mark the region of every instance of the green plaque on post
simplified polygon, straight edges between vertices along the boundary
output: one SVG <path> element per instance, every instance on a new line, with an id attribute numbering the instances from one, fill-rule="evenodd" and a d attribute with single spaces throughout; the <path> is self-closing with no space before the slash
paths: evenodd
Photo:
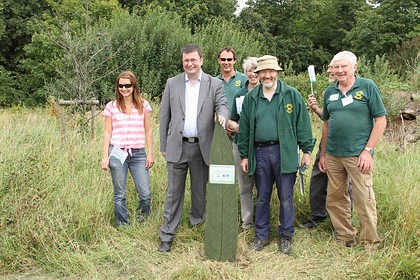
<path id="1" fill-rule="evenodd" d="M 235 178 L 235 167 L 232 146 L 222 126 L 216 123 L 214 134 L 212 141 L 210 155 L 209 180 L 207 187 L 207 202 L 205 236 L 205 254 L 209 259 L 225 261 L 234 261 L 236 257 L 238 233 L 238 205 Z"/>

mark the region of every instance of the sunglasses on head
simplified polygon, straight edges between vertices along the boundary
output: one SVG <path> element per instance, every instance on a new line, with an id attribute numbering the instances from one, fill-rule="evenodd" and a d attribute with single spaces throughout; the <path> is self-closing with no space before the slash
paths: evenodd
<path id="1" fill-rule="evenodd" d="M 224 61 L 228 61 L 229 62 L 233 60 L 233 58 L 220 58 L 220 60 L 224 62 Z"/>
<path id="2" fill-rule="evenodd" d="M 121 88 L 125 87 L 126 88 L 130 88 L 134 85 L 130 84 L 118 84 L 118 87 Z"/>

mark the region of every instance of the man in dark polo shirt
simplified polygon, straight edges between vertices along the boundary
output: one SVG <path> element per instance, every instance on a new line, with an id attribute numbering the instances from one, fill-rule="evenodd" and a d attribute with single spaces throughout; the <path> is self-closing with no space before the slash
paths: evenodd
<path id="1" fill-rule="evenodd" d="M 239 123 L 240 127 L 238 139 L 242 170 L 250 175 L 254 175 L 257 191 L 256 216 L 255 226 L 256 236 L 250 247 L 257 251 L 268 245 L 268 239 L 270 228 L 270 202 L 274 181 L 276 184 L 278 197 L 280 202 L 280 212 L 279 216 L 280 224 L 278 228 L 279 244 L 279 250 L 288 255 L 291 251 L 291 243 L 294 232 L 293 222 L 294 218 L 293 187 L 295 183 L 298 164 L 298 148 L 304 152 L 300 164 L 309 167 L 311 163 L 311 152 L 314 146 L 309 115 L 305 102 L 300 93 L 295 89 L 278 80 L 278 73 L 283 70 L 279 67 L 276 57 L 266 55 L 258 59 L 258 67 L 254 70 L 259 76 L 261 84 L 256 87 L 245 96 Z"/>
<path id="2" fill-rule="evenodd" d="M 231 47 L 225 47 L 220 50 L 218 56 L 218 62 L 220 66 L 222 73 L 216 76 L 217 78 L 221 80 L 224 88 L 230 110 L 232 110 L 234 100 L 234 96 L 236 92 L 240 89 L 244 87 L 247 80 L 247 76 L 239 71 L 235 70 L 234 65 L 235 67 L 236 61 L 236 55 L 235 50 Z"/>
<path id="3" fill-rule="evenodd" d="M 350 209 L 350 199 L 347 190 L 347 184 L 348 176 L 352 179 L 352 192 L 355 208 L 359 218 L 360 228 L 359 241 L 365 248 L 374 249 L 379 247 L 380 241 L 377 231 L 377 219 L 376 202 L 373 187 L 373 181 L 374 149 L 382 136 L 386 126 L 386 111 L 383 104 L 380 93 L 375 83 L 371 80 L 359 77 L 354 74 L 357 68 L 357 57 L 349 51 L 344 51 L 335 55 L 333 59 L 333 69 L 337 82 L 327 88 L 324 95 L 322 146 L 319 167 L 322 172 L 327 172 L 328 178 L 328 187 L 326 203 L 327 210 L 336 233 L 337 245 L 343 247 L 352 247 L 356 245 L 357 230 L 352 224 Z"/>

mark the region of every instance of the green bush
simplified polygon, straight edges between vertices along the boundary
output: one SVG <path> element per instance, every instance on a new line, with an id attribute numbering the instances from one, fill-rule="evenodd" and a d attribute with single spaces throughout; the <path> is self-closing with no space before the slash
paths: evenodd
<path id="1" fill-rule="evenodd" d="M 15 88 L 16 83 L 15 78 L 12 73 L 13 72 L 8 71 L 2 66 L 0 64 L 0 107 L 10 106 L 15 105 L 19 103 L 19 97 L 22 93 L 22 92 Z"/>
<path id="2" fill-rule="evenodd" d="M 99 98 L 103 103 L 115 97 L 115 78 L 122 70 L 131 70 L 138 77 L 141 91 L 147 98 L 160 98 L 166 79 L 180 71 L 180 58 L 179 50 L 182 45 L 189 41 L 189 30 L 182 26 L 180 18 L 161 9 L 150 10 L 142 17 L 122 11 L 115 11 L 110 21 L 100 21 L 93 27 L 72 35 L 63 31 L 61 42 L 63 54 L 55 70 L 58 75 L 53 83 L 47 83 L 47 87 L 59 98 L 72 99 L 80 99 Z"/>
<path id="3" fill-rule="evenodd" d="M 220 71 L 217 62 L 217 54 L 220 48 L 227 46 L 233 46 L 238 52 L 238 62 L 237 69 L 242 71 L 241 62 L 247 56 L 259 56 L 259 42 L 253 39 L 257 36 L 244 30 L 238 30 L 237 26 L 224 19 L 211 20 L 193 36 L 189 28 L 184 26 L 179 15 L 157 7 L 148 6 L 141 11 L 141 15 L 131 14 L 121 10 L 115 11 L 109 20 L 98 21 L 91 27 L 86 30 L 82 28 L 71 32 L 65 25 L 58 29 L 53 29 L 55 41 L 52 45 L 48 40 L 48 36 L 37 36 L 35 42 L 30 46 L 31 52 L 35 52 L 37 48 L 42 48 L 42 41 L 60 54 L 52 57 L 45 56 L 43 65 L 49 65 L 50 60 L 55 77 L 51 82 L 47 81 L 43 91 L 60 98 L 69 99 L 80 99 L 99 98 L 102 103 L 114 98 L 115 92 L 115 78 L 122 70 L 132 70 L 139 79 L 141 90 L 147 99 L 160 99 L 167 79 L 183 71 L 180 56 L 180 48 L 187 43 L 197 43 L 203 49 L 205 58 L 204 71 L 214 75 Z M 27 61 L 28 67 L 33 62 Z"/>
<path id="4" fill-rule="evenodd" d="M 358 63 L 357 75 L 373 80 L 378 87 L 381 93 L 384 105 L 387 110 L 387 117 L 389 121 L 392 121 L 404 107 L 409 97 L 408 95 L 398 94 L 398 92 L 409 90 L 409 86 L 406 82 L 402 82 L 393 69 L 391 69 L 389 62 L 384 56 L 376 56 L 374 61 L 368 61 L 363 57 L 359 58 Z"/>
<path id="5" fill-rule="evenodd" d="M 286 66 L 284 74 L 280 74 L 280 80 L 284 81 L 287 84 L 296 88 L 302 95 L 306 101 L 311 92 L 311 85 L 308 72 L 296 74 L 288 74 L 288 69 Z M 330 84 L 328 82 L 328 75 L 326 72 L 320 73 L 316 71 L 316 81 L 312 84 L 313 92 L 317 99 L 319 105 L 322 107 L 323 97 L 323 93 Z"/>
<path id="6" fill-rule="evenodd" d="M 119 71 L 127 69 L 133 71 L 139 79 L 141 90 L 149 98 L 158 99 L 161 97 L 167 79 L 181 72 L 182 70 L 180 50 L 182 46 L 190 42 L 191 40 L 190 30 L 182 24 L 181 19 L 178 15 L 166 11 L 158 7 L 146 9 L 144 14 L 140 17 L 133 14 L 128 16 L 121 14 L 112 19 L 109 25 L 110 33 L 112 34 L 114 49 L 126 44 L 113 61 L 118 65 L 119 70 L 116 71 L 109 81 L 112 86 L 112 91 L 103 94 L 106 97 L 110 97 L 114 98 L 114 83 Z"/>

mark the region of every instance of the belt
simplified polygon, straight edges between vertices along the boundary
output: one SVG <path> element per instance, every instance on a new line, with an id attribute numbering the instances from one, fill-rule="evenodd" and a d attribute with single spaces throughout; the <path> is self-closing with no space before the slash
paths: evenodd
<path id="1" fill-rule="evenodd" d="M 266 142 L 256 142 L 254 143 L 255 147 L 264 147 L 268 146 L 277 145 L 280 143 L 277 141 L 268 141 Z"/>
<path id="2" fill-rule="evenodd" d="M 199 142 L 199 141 L 198 137 L 183 137 L 183 141 L 186 141 L 190 143 L 195 143 Z"/>

